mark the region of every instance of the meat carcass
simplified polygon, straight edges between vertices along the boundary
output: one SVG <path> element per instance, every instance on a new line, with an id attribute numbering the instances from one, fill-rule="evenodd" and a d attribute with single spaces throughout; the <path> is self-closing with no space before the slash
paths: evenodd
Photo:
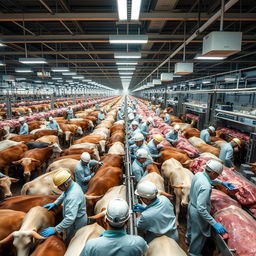
<path id="1" fill-rule="evenodd" d="M 245 211 L 238 207 L 232 205 L 219 211 L 214 214 L 214 218 L 219 222 L 227 229 L 229 233 L 229 237 L 227 241 L 227 244 L 230 249 L 235 249 L 234 256 L 256 256 L 256 223 L 254 219 L 245 212 Z"/>
<path id="2" fill-rule="evenodd" d="M 176 147 L 183 150 L 187 153 L 190 158 L 193 158 L 199 156 L 200 152 L 191 144 L 190 145 L 189 141 L 182 136 L 179 136 L 179 139 L 177 144 Z"/>

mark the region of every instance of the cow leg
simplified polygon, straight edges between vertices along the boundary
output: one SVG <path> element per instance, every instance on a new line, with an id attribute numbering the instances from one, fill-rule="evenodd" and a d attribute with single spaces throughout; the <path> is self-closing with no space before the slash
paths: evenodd
<path id="1" fill-rule="evenodd" d="M 179 193 L 175 193 L 176 197 L 175 207 L 176 219 L 176 224 L 178 228 L 179 225 L 179 219 L 178 221 L 180 210 L 181 196 Z"/>

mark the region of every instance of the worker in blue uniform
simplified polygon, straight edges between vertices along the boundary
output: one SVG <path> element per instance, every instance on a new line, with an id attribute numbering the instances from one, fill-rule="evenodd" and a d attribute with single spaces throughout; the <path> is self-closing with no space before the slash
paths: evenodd
<path id="1" fill-rule="evenodd" d="M 97 102 L 95 105 L 95 109 L 96 111 L 100 111 L 100 106 Z"/>
<path id="2" fill-rule="evenodd" d="M 143 149 L 139 149 L 136 153 L 136 159 L 133 161 L 132 166 L 132 174 L 135 178 L 135 182 L 139 182 L 141 178 L 147 174 L 148 174 L 146 170 L 145 172 L 146 165 L 145 164 L 149 157 L 147 150 Z"/>
<path id="3" fill-rule="evenodd" d="M 129 113 L 128 116 L 128 128 L 134 120 L 134 114 L 133 113 Z"/>
<path id="4" fill-rule="evenodd" d="M 171 124 L 171 122 L 170 115 L 166 112 L 168 111 L 164 110 L 164 122 L 169 125 Z"/>
<path id="5" fill-rule="evenodd" d="M 149 134 L 149 129 L 150 125 L 154 126 L 154 121 L 152 117 L 149 117 L 146 122 L 142 123 L 140 127 L 141 131 L 141 132 L 144 136 L 144 137 L 146 140 Z"/>
<path id="6" fill-rule="evenodd" d="M 87 152 L 83 152 L 81 155 L 81 159 L 76 166 L 75 169 L 74 174 L 75 172 L 75 181 L 79 184 L 83 191 L 83 193 L 86 193 L 88 189 L 88 184 L 91 179 L 95 174 L 95 173 L 91 171 L 91 168 L 97 165 L 98 164 L 102 166 L 104 162 L 100 162 L 95 160 L 91 160 L 90 154 Z"/>
<path id="7" fill-rule="evenodd" d="M 55 120 L 50 116 L 49 118 L 48 129 L 53 130 L 60 130 L 60 129 L 59 125 L 56 120 Z"/>
<path id="8" fill-rule="evenodd" d="M 156 115 L 160 116 L 160 107 L 158 105 L 155 112 L 156 114 Z"/>
<path id="9" fill-rule="evenodd" d="M 20 117 L 19 120 L 20 124 L 21 124 L 19 133 L 20 135 L 25 134 L 29 134 L 29 130 L 28 125 L 25 121 L 24 117 Z"/>
<path id="10" fill-rule="evenodd" d="M 100 110 L 100 112 L 98 114 L 98 122 L 100 122 L 105 119 L 105 115 L 103 111 L 104 110 Z"/>
<path id="11" fill-rule="evenodd" d="M 67 120 L 69 120 L 73 118 L 74 118 L 73 108 L 72 110 L 71 106 L 69 106 L 67 112 Z"/>
<path id="12" fill-rule="evenodd" d="M 145 145 L 144 137 L 142 133 L 136 133 L 132 139 L 135 143 L 133 144 L 129 147 L 130 151 L 130 155 L 132 160 L 134 160 L 136 157 L 136 152 L 140 149 L 145 149 L 149 154 L 149 150 L 146 144 Z"/>
<path id="13" fill-rule="evenodd" d="M 148 244 L 150 242 L 155 238 L 164 235 L 169 237 L 173 239 L 178 243 L 178 233 L 176 223 L 176 218 L 173 206 L 169 199 L 164 196 L 157 196 L 158 192 L 157 188 L 155 184 L 149 181 L 144 181 L 139 183 L 135 192 L 135 193 L 141 200 L 146 206 L 139 204 L 134 205 L 133 210 L 137 212 L 142 214 L 137 217 L 137 225 L 138 229 L 145 232 L 144 237 Z"/>
<path id="14" fill-rule="evenodd" d="M 120 198 L 117 198 L 110 201 L 107 207 L 106 215 L 106 219 L 107 229 L 102 233 L 100 237 L 89 240 L 86 244 L 80 255 L 81 256 L 143 256 L 148 247 L 147 244 L 143 238 L 139 236 L 133 235 L 128 235 L 125 230 L 128 220 L 130 216 L 129 211 L 129 207 L 126 201 Z"/>
<path id="15" fill-rule="evenodd" d="M 211 204 L 210 198 L 212 189 L 212 185 L 224 185 L 227 189 L 232 190 L 235 188 L 231 183 L 226 182 L 222 183 L 221 181 L 216 179 L 223 171 L 223 165 L 219 161 L 215 160 L 209 160 L 206 165 L 205 171 L 196 173 L 193 177 L 189 196 L 190 200 L 188 207 L 188 222 L 187 229 L 186 240 L 189 245 L 189 249 L 188 251 L 190 256 L 201 256 L 201 252 L 205 243 L 207 237 L 209 237 L 211 233 L 211 226 L 220 234 L 226 233 L 228 231 L 210 215 Z"/>
<path id="16" fill-rule="evenodd" d="M 162 156 L 162 153 L 159 153 L 159 152 L 161 148 L 159 148 L 159 145 L 162 141 L 163 143 L 164 138 L 159 134 L 155 134 L 157 135 L 154 135 L 152 140 L 147 144 L 149 151 L 150 154 L 152 158 L 156 161 L 158 160 L 158 158 Z"/>
<path id="17" fill-rule="evenodd" d="M 180 125 L 175 125 L 173 130 L 169 131 L 165 136 L 166 136 L 166 140 L 174 147 L 177 145 L 178 141 L 179 131 L 180 129 Z"/>
<path id="18" fill-rule="evenodd" d="M 53 227 L 49 227 L 43 230 L 41 234 L 42 236 L 47 237 L 57 233 L 58 234 L 62 232 L 65 234 L 65 241 L 67 245 L 75 234 L 77 230 L 81 228 L 87 224 L 86 203 L 85 197 L 81 188 L 77 183 L 72 180 L 70 172 L 65 169 L 62 169 L 56 173 L 53 177 L 53 182 L 63 193 L 59 196 L 55 202 L 48 204 L 44 205 L 43 207 L 51 210 L 55 207 L 61 204 L 63 205 L 63 219 L 57 226 Z"/>
<path id="19" fill-rule="evenodd" d="M 232 141 L 221 146 L 220 155 L 219 153 L 219 157 L 223 162 L 224 160 L 224 165 L 227 167 L 235 169 L 234 168 L 233 157 L 234 149 L 235 149 L 239 150 L 241 146 L 241 141 L 237 138 L 233 138 Z"/>
<path id="20" fill-rule="evenodd" d="M 211 137 L 209 136 L 213 136 L 211 135 L 215 132 L 215 128 L 213 126 L 209 126 L 208 129 L 205 129 L 200 132 L 200 137 L 205 143 L 210 144 L 211 144 Z"/>
<path id="21" fill-rule="evenodd" d="M 122 108 L 119 108 L 117 114 L 117 121 L 122 120 L 123 120 L 123 116 L 124 118 L 123 113 L 121 109 Z"/>
<path id="22" fill-rule="evenodd" d="M 141 131 L 139 127 L 139 123 L 136 121 L 132 121 L 131 126 L 128 131 L 128 137 L 130 146 L 132 144 L 134 144 L 134 141 L 130 139 L 133 138 L 136 133 L 141 133 Z"/>

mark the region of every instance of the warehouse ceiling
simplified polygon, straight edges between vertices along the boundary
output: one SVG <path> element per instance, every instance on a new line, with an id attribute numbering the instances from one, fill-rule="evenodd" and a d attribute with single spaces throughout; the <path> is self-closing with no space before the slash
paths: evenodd
<path id="1" fill-rule="evenodd" d="M 67 67 L 78 74 L 115 89 L 122 89 L 122 85 L 114 56 L 114 52 L 140 52 L 142 55 L 141 59 L 136 60 L 137 64 L 130 85 L 130 90 L 138 87 L 139 83 L 184 42 L 184 38 L 188 38 L 192 34 L 210 18 L 217 11 L 221 9 L 221 2 L 214 0 L 142 0 L 139 21 L 119 21 L 116 0 L 0 0 L 0 40 L 5 46 L 0 48 L 0 59 L 7 65 L 0 67 L 1 74 L 13 75 L 17 76 L 15 69 L 29 66 L 18 62 L 18 58 L 31 57 L 43 57 L 47 60 L 47 64 L 30 66 L 34 72 L 26 76 L 35 79 L 38 71 L 50 72 L 52 67 Z M 256 5 L 256 1 L 240 0 L 224 14 L 224 31 L 243 31 L 242 51 L 222 61 L 210 61 L 194 60 L 195 55 L 202 52 L 202 38 L 212 31 L 219 31 L 220 21 L 216 20 L 205 30 L 186 46 L 186 60 L 194 63 L 194 73 L 174 79 L 179 81 L 256 65 Z M 148 35 L 148 42 L 144 44 L 110 44 L 108 36 L 117 34 L 122 35 L 126 34 L 133 35 Z M 173 71 L 175 63 L 183 60 L 183 50 L 181 50 L 156 72 L 150 78 L 156 78 L 161 72 Z M 131 0 L 128 0 L 128 14 L 131 10 Z"/>

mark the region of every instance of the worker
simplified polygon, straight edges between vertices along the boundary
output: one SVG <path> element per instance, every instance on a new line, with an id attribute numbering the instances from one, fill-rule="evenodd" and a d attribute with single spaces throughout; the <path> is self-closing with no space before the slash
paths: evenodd
<path id="1" fill-rule="evenodd" d="M 143 169 L 146 167 L 145 163 L 148 159 L 149 158 L 149 154 L 148 154 L 147 150 L 143 149 L 138 149 L 136 153 L 136 159 L 133 161 L 132 166 L 132 174 L 135 178 L 135 182 L 139 182 L 141 178 L 147 174 L 149 174 Z"/>
<path id="2" fill-rule="evenodd" d="M 103 232 L 100 237 L 89 240 L 86 244 L 80 255 L 81 256 L 140 256 L 144 254 L 148 247 L 146 242 L 142 237 L 134 235 L 128 235 L 125 230 L 128 221 L 130 216 L 129 207 L 126 201 L 120 198 L 116 198 L 111 200 L 108 204 L 106 214 L 106 224 L 107 226 L 106 231 Z"/>
<path id="3" fill-rule="evenodd" d="M 97 102 L 95 105 L 95 109 L 96 111 L 100 111 L 100 106 Z"/>
<path id="4" fill-rule="evenodd" d="M 133 136 L 137 133 L 141 133 L 141 131 L 139 127 L 139 123 L 136 121 L 132 121 L 131 126 L 128 132 L 128 137 L 129 139 L 133 137 L 135 137 Z M 133 142 L 135 141 L 130 141 L 131 144 L 135 143 Z"/>
<path id="5" fill-rule="evenodd" d="M 200 132 L 200 137 L 205 143 L 210 144 L 211 144 L 211 140 L 210 136 L 212 136 L 215 131 L 215 128 L 213 126 L 209 126 L 208 129 L 205 129 Z"/>
<path id="6" fill-rule="evenodd" d="M 105 119 L 105 115 L 103 111 L 104 110 L 100 110 L 100 112 L 98 114 L 98 122 L 100 122 Z"/>
<path id="7" fill-rule="evenodd" d="M 21 124 L 19 133 L 20 135 L 25 134 L 29 134 L 29 130 L 28 125 L 25 121 L 24 117 L 20 117 L 18 120 L 20 124 Z"/>
<path id="8" fill-rule="evenodd" d="M 152 104 L 150 101 L 148 104 L 148 109 L 151 110 L 152 110 L 153 105 Z"/>
<path id="9" fill-rule="evenodd" d="M 50 116 L 49 118 L 48 129 L 53 130 L 60 130 L 59 124 L 58 124 L 56 120 L 52 119 L 54 118 Z"/>
<path id="10" fill-rule="evenodd" d="M 178 233 L 176 223 L 176 217 L 174 211 L 173 205 L 167 197 L 163 196 L 158 196 L 158 190 L 155 184 L 149 181 L 144 181 L 139 183 L 135 192 L 135 193 L 141 200 L 146 206 L 146 207 L 140 204 L 135 204 L 133 207 L 133 211 L 142 213 L 137 219 L 137 226 L 139 230 L 146 232 L 144 236 L 147 243 L 149 243 L 155 238 L 164 235 L 169 237 L 173 239 L 178 243 Z"/>
<path id="11" fill-rule="evenodd" d="M 162 156 L 162 153 L 159 153 L 160 149 L 158 145 L 165 140 L 164 139 L 161 134 L 156 134 L 152 137 L 154 138 L 147 144 L 149 151 L 149 152 L 151 156 L 155 161 L 160 157 Z"/>
<path id="12" fill-rule="evenodd" d="M 84 152 L 81 154 L 81 158 L 77 165 L 76 165 L 74 173 L 75 173 L 75 178 L 76 182 L 80 185 L 83 191 L 83 193 L 86 193 L 88 189 L 88 184 L 91 179 L 95 174 L 95 173 L 91 171 L 92 170 L 90 169 L 98 164 L 102 166 L 104 162 L 100 162 L 95 160 L 91 160 L 90 154 L 88 152 Z"/>
<path id="13" fill-rule="evenodd" d="M 134 114 L 133 113 L 129 113 L 128 116 L 128 126 L 130 126 L 132 122 L 133 120 L 134 122 Z"/>
<path id="14" fill-rule="evenodd" d="M 156 114 L 156 115 L 160 116 L 160 107 L 158 105 L 155 112 Z"/>
<path id="15" fill-rule="evenodd" d="M 235 169 L 234 168 L 233 157 L 234 149 L 235 149 L 239 150 L 241 147 L 241 142 L 238 138 L 234 138 L 228 143 L 222 144 L 220 152 L 219 157 L 223 162 L 224 160 L 224 165 L 227 167 Z"/>
<path id="16" fill-rule="evenodd" d="M 196 173 L 193 177 L 189 196 L 190 200 L 188 208 L 188 225 L 186 237 L 186 240 L 189 245 L 189 249 L 188 251 L 190 256 L 200 256 L 207 236 L 208 238 L 211 234 L 211 225 L 220 234 L 227 233 L 227 230 L 210 215 L 211 206 L 210 205 L 210 198 L 212 189 L 212 185 L 218 185 L 222 184 L 229 190 L 233 190 L 234 186 L 230 183 L 226 182 L 222 183 L 221 181 L 216 179 L 223 171 L 223 165 L 219 161 L 215 160 L 211 160 L 206 163 L 205 171 Z"/>
<path id="17" fill-rule="evenodd" d="M 169 125 L 171 124 L 171 122 L 170 115 L 166 112 L 168 111 L 164 110 L 164 122 Z"/>
<path id="18" fill-rule="evenodd" d="M 42 231 L 41 236 L 48 237 L 54 234 L 58 234 L 64 232 L 66 237 L 65 242 L 68 244 L 74 235 L 75 235 L 76 231 L 87 224 L 86 204 L 85 197 L 81 188 L 77 183 L 72 180 L 70 172 L 65 169 L 62 169 L 56 173 L 53 177 L 53 181 L 54 185 L 58 187 L 62 192 L 55 202 L 44 205 L 43 207 L 51 210 L 57 206 L 61 204 L 63 205 L 63 219 L 57 226 L 53 227 L 48 227 Z"/>
<path id="19" fill-rule="evenodd" d="M 175 125 L 173 130 L 169 131 L 165 136 L 166 136 L 166 140 L 174 147 L 177 145 L 178 141 L 179 131 L 180 129 L 180 125 Z"/>
<path id="20" fill-rule="evenodd" d="M 123 113 L 120 106 L 117 113 L 117 121 L 122 120 L 123 120 Z"/>
<path id="21" fill-rule="evenodd" d="M 146 140 L 149 134 L 149 129 L 150 125 L 154 126 L 154 121 L 152 117 L 149 117 L 146 122 L 142 123 L 140 127 L 141 131 L 141 132 L 144 136 L 144 137 Z"/>
<path id="22" fill-rule="evenodd" d="M 137 157 L 134 156 L 136 156 L 136 152 L 140 149 L 145 149 L 149 154 L 149 150 L 147 146 L 144 141 L 144 137 L 142 133 L 136 133 L 132 139 L 135 143 L 131 145 L 129 149 L 130 149 L 130 155 L 132 160 L 133 160 Z"/>
<path id="23" fill-rule="evenodd" d="M 69 106 L 67 112 L 67 120 L 69 120 L 73 118 L 74 118 L 73 109 L 72 110 L 71 106 Z"/>
<path id="24" fill-rule="evenodd" d="M 141 115 L 140 115 L 136 113 L 134 113 L 134 120 L 138 122 L 140 125 L 140 123 L 142 119 Z"/>

